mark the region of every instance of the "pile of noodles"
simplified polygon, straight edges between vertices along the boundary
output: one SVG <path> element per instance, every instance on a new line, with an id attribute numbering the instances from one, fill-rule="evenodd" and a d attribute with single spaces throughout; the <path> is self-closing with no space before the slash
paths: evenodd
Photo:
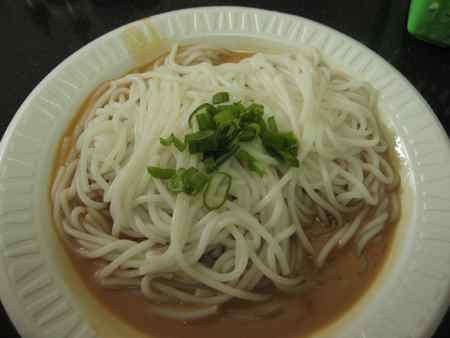
<path id="1" fill-rule="evenodd" d="M 186 320 L 205 317 L 216 313 L 222 304 L 234 298 L 263 303 L 272 297 L 271 287 L 285 292 L 300 292 L 305 282 L 302 266 L 312 259 L 318 268 L 323 266 L 330 252 L 354 242 L 360 254 L 367 243 L 398 217 L 399 207 L 395 191 L 399 179 L 387 159 L 388 147 L 377 120 L 376 93 L 369 84 L 355 79 L 327 64 L 316 50 L 305 49 L 283 54 L 255 54 L 236 63 L 221 63 L 221 58 L 229 52 L 201 45 L 180 49 L 176 46 L 148 70 L 105 83 L 92 95 L 85 114 L 71 135 L 64 139 L 62 152 L 69 155 L 58 169 L 51 193 L 55 221 L 64 236 L 83 257 L 99 260 L 104 263 L 96 276 L 103 286 L 136 288 L 155 305 L 153 310 L 161 315 Z M 146 167 L 150 165 L 171 168 L 201 167 L 201 158 L 160 143 L 160 137 L 173 133 L 180 137 L 189 132 L 188 117 L 194 109 L 220 91 L 229 92 L 232 101 L 255 102 L 265 105 L 265 116 L 274 116 L 281 130 L 292 131 L 299 140 L 299 168 L 284 168 L 256 142 L 243 144 L 244 149 L 265 165 L 265 175 L 260 176 L 243 167 L 234 157 L 220 168 L 232 177 L 230 197 L 220 209 L 210 211 L 204 207 L 201 195 L 171 194 L 164 182 L 147 174 Z M 326 245 L 317 248 L 307 234 L 324 233 L 328 235 Z M 180 307 L 179 303 L 196 305 Z"/>

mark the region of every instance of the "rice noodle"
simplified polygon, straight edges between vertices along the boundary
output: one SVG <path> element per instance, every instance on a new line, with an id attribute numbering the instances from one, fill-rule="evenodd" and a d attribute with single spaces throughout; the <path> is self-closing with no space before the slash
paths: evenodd
<path id="1" fill-rule="evenodd" d="M 376 92 L 369 84 L 352 78 L 328 65 L 316 50 L 306 49 L 284 54 L 255 54 L 236 63 L 220 63 L 220 56 L 229 52 L 202 45 L 197 45 L 180 50 L 176 47 L 153 68 L 108 82 L 99 87 L 90 100 L 85 114 L 64 146 L 75 144 L 58 172 L 51 190 L 54 218 L 64 236 L 74 242 L 80 254 L 87 259 L 101 259 L 105 263 L 96 276 L 104 287 L 137 287 L 150 302 L 172 304 L 163 307 L 153 306 L 152 311 L 163 316 L 184 320 L 193 320 L 216 314 L 220 305 L 234 298 L 264 303 L 271 295 L 259 292 L 257 287 L 266 282 L 286 293 L 301 290 L 305 279 L 301 272 L 305 253 L 312 254 L 318 267 L 323 267 L 332 249 L 342 247 L 356 237 L 358 254 L 362 253 L 366 244 L 388 224 L 398 218 L 400 205 L 394 192 L 389 195 L 399 178 L 386 159 L 387 147 L 377 120 Z M 187 153 L 160 144 L 159 137 L 173 134 L 181 136 L 188 132 L 188 117 L 194 109 L 220 90 L 229 92 L 233 101 L 241 101 L 245 104 L 255 101 L 264 105 L 266 114 L 275 116 L 281 130 L 291 130 L 299 139 L 299 168 L 282 169 L 255 141 L 243 147 L 264 165 L 266 174 L 261 177 L 243 168 L 237 160 L 231 159 L 220 168 L 232 176 L 231 199 L 216 211 L 209 211 L 204 207 L 200 196 L 173 195 L 160 180 L 149 177 L 146 166 L 177 167 L 193 166 L 201 169 L 201 162 Z M 328 240 L 322 248 L 314 248 L 309 234 L 318 224 L 325 227 Z M 279 313 L 280 304 L 269 305 L 256 317 Z M 193 304 L 199 307 L 177 308 L 178 302 Z"/>

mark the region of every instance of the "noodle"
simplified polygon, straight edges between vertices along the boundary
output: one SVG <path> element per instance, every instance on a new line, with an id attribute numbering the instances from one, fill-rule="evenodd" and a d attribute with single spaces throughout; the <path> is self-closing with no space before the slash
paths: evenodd
<path id="1" fill-rule="evenodd" d="M 376 93 L 370 85 L 352 78 L 328 65 L 316 50 L 304 49 L 294 53 L 273 55 L 258 53 L 234 63 L 221 63 L 221 58 L 229 52 L 202 45 L 196 45 L 182 49 L 174 46 L 168 55 L 141 73 L 131 74 L 104 84 L 97 89 L 72 135 L 64 141 L 64 161 L 59 168 L 51 190 L 54 218 L 65 238 L 87 259 L 100 259 L 104 264 L 95 276 L 101 285 L 111 288 L 136 288 L 153 303 L 169 303 L 162 307 L 152 305 L 152 313 L 181 320 L 193 320 L 217 314 L 222 304 L 234 298 L 265 303 L 272 295 L 262 291 L 264 284 L 290 293 L 304 289 L 303 267 L 307 254 L 313 256 L 317 268 L 322 267 L 333 250 L 338 250 L 354 239 L 360 255 L 368 242 L 398 217 L 400 207 L 396 192 L 398 176 L 387 160 L 387 147 L 377 119 Z M 146 166 L 183 168 L 189 166 L 201 168 L 200 159 L 159 143 L 160 136 L 183 135 L 188 129 L 188 118 L 196 107 L 209 100 L 212 94 L 223 91 L 230 93 L 232 101 L 262 103 L 268 115 L 276 117 L 281 130 L 291 130 L 299 140 L 299 168 L 283 168 L 256 142 L 246 143 L 243 148 L 266 167 L 264 176 L 249 171 L 234 157 L 220 167 L 233 178 L 228 200 L 217 210 L 208 211 L 199 196 L 173 195 L 162 181 L 147 175 Z M 281 311 L 278 302 L 259 307 L 252 319 L 272 315 Z M 326 243 L 318 248 L 313 245 L 313 232 L 328 236 Z M 244 313 L 237 313 L 236 317 L 249 317 Z M 177 303 L 193 304 L 188 308 Z"/>

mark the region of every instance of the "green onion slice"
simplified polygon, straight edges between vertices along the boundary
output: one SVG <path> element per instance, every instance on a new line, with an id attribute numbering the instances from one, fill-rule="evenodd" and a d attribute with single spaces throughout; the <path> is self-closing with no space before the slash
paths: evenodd
<path id="1" fill-rule="evenodd" d="M 224 163 L 230 158 L 236 154 L 239 151 L 240 147 L 238 144 L 234 144 L 227 152 L 225 152 L 217 158 L 215 162 L 215 166 L 218 167 Z"/>
<path id="2" fill-rule="evenodd" d="M 219 125 L 216 132 L 216 136 L 218 147 L 219 145 L 221 149 L 225 149 L 236 142 L 237 141 L 237 137 L 239 133 L 239 129 L 236 123 L 232 122 L 230 123 L 224 123 Z"/>
<path id="3" fill-rule="evenodd" d="M 259 104 L 253 103 L 247 107 L 243 113 L 240 118 L 241 120 L 241 126 L 248 125 L 246 124 L 253 123 L 259 123 L 262 118 L 264 114 L 264 106 Z"/>
<path id="4" fill-rule="evenodd" d="M 209 173 L 213 172 L 217 167 L 216 162 L 213 157 L 207 157 L 203 162 L 205 169 L 206 172 Z"/>
<path id="5" fill-rule="evenodd" d="M 153 177 L 160 179 L 169 179 L 175 176 L 176 175 L 176 171 L 175 169 L 167 168 L 163 168 L 151 166 L 150 165 L 147 169 L 148 173 Z"/>
<path id="6" fill-rule="evenodd" d="M 212 103 L 215 104 L 219 104 L 224 103 L 229 101 L 229 93 L 227 92 L 219 92 L 215 94 L 214 94 L 212 98 Z"/>
<path id="7" fill-rule="evenodd" d="M 255 139 L 259 134 L 261 129 L 259 125 L 255 123 L 251 123 L 245 127 L 240 131 L 239 136 L 239 141 L 245 142 L 249 142 Z"/>
<path id="8" fill-rule="evenodd" d="M 290 166 L 299 168 L 299 161 L 296 154 L 288 151 L 281 151 L 283 150 L 279 151 L 279 152 L 283 159 L 283 163 L 284 162 Z"/>
<path id="9" fill-rule="evenodd" d="M 203 197 L 204 205 L 210 210 L 218 209 L 224 204 L 227 199 L 228 194 L 230 189 L 232 180 L 231 176 L 225 173 L 221 172 L 216 172 L 212 177 L 208 183 L 205 191 Z"/>
<path id="10" fill-rule="evenodd" d="M 216 113 L 213 118 L 215 123 L 219 125 L 221 124 L 228 123 L 232 122 L 235 118 L 235 116 L 234 112 L 230 109 L 225 109 Z"/>
<path id="11" fill-rule="evenodd" d="M 182 176 L 183 172 L 187 169 L 181 168 L 177 170 L 177 172 L 168 182 L 167 186 L 168 190 L 174 193 L 179 193 L 184 191 L 183 177 Z"/>
<path id="12" fill-rule="evenodd" d="M 298 143 L 295 137 L 292 133 L 274 133 L 268 131 L 262 135 L 262 139 L 263 145 L 268 154 L 277 159 L 282 163 L 284 163 L 294 167 L 299 167 L 299 162 L 297 158 L 298 148 Z"/>
<path id="13" fill-rule="evenodd" d="M 181 152 L 186 148 L 186 144 L 179 139 L 172 133 L 169 137 L 165 138 L 161 137 L 160 139 L 160 143 L 165 146 L 170 146 L 168 145 L 174 144 L 177 149 Z"/>
<path id="14" fill-rule="evenodd" d="M 263 176 L 265 172 L 263 168 L 261 167 L 260 162 L 256 161 L 252 161 L 248 163 L 248 168 L 252 171 L 256 172 L 258 175 L 262 177 Z"/>
<path id="15" fill-rule="evenodd" d="M 255 172 L 259 175 L 261 176 L 264 174 L 264 170 L 260 165 L 257 159 L 255 158 L 246 151 L 244 150 L 240 150 L 236 155 L 236 156 L 240 162 L 250 170 Z"/>
<path id="16" fill-rule="evenodd" d="M 190 167 L 181 174 L 182 178 L 183 186 L 183 192 L 190 195 L 195 195 L 203 190 L 203 189 L 208 182 L 208 176 L 203 173 L 194 167 Z"/>
<path id="17" fill-rule="evenodd" d="M 192 120 L 195 115 L 203 113 L 207 113 L 211 115 L 214 115 L 215 111 L 215 107 L 212 105 L 208 103 L 204 103 L 199 106 L 193 111 L 189 117 L 188 122 L 189 127 L 192 128 Z"/>
<path id="18" fill-rule="evenodd" d="M 171 177 L 169 181 L 167 186 L 169 190 L 174 193 L 178 193 L 183 192 L 189 195 L 195 195 L 202 191 L 208 182 L 208 176 L 197 169 L 193 167 L 187 169 L 183 168 L 178 169 L 175 175 Z"/>
<path id="19" fill-rule="evenodd" d="M 188 146 L 190 154 L 202 153 L 210 151 L 215 151 L 217 148 L 217 142 L 216 133 L 211 130 L 202 130 L 204 131 L 199 131 L 195 133 L 185 135 L 185 142 Z"/>
<path id="20" fill-rule="evenodd" d="M 205 112 L 206 113 L 200 113 L 196 114 L 196 117 L 198 125 L 200 131 L 205 130 L 212 129 L 213 131 L 216 127 L 216 125 L 214 121 L 209 113 Z"/>
<path id="21" fill-rule="evenodd" d="M 278 129 L 274 116 L 272 116 L 267 119 L 267 121 L 268 127 L 270 131 L 274 132 L 278 132 Z"/>
<path id="22" fill-rule="evenodd" d="M 291 132 L 280 132 L 274 116 L 264 119 L 264 106 L 257 103 L 252 103 L 246 107 L 242 102 L 230 102 L 230 95 L 226 92 L 218 92 L 212 98 L 212 104 L 206 103 L 200 105 L 189 115 L 188 124 L 192 129 L 192 119 L 195 115 L 199 131 L 184 135 L 184 143 L 173 134 L 166 138 L 160 138 L 161 145 L 174 145 L 180 152 L 187 148 L 190 154 L 200 154 L 203 161 L 203 168 L 206 173 L 211 173 L 217 170 L 221 165 L 234 156 L 248 169 L 262 175 L 264 174 L 263 164 L 246 152 L 240 149 L 241 142 L 251 142 L 255 140 L 260 140 L 266 152 L 284 165 L 298 167 L 299 163 L 297 156 L 299 146 L 296 136 Z M 184 192 L 190 194 L 196 194 L 209 178 L 193 169 L 182 168 L 175 172 L 160 172 L 153 170 L 155 177 L 171 178 L 168 184 L 169 189 L 174 192 Z"/>

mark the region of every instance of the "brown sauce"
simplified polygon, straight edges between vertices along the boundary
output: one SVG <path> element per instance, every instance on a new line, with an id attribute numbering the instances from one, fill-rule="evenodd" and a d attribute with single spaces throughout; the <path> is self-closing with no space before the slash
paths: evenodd
<path id="1" fill-rule="evenodd" d="M 159 317 L 152 314 L 149 309 L 149 304 L 139 292 L 130 289 L 114 290 L 102 288 L 95 280 L 94 275 L 99 267 L 98 262 L 82 258 L 66 247 L 66 252 L 71 263 L 71 267 L 81 279 L 83 287 L 87 288 L 91 296 L 99 300 L 104 307 L 115 316 L 149 337 L 162 338 L 284 338 L 292 337 L 301 338 L 330 325 L 352 307 L 367 291 L 376 279 L 389 255 L 396 229 L 395 224 L 389 224 L 379 236 L 368 244 L 365 250 L 365 258 L 358 257 L 353 242 L 342 249 L 335 249 L 328 259 L 328 263 L 319 271 L 313 267 L 312 259 L 305 259 L 307 279 L 316 281 L 313 286 L 307 288 L 302 294 L 294 296 L 279 295 L 284 305 L 284 311 L 275 317 L 258 320 L 244 320 L 219 316 L 210 319 L 187 323 Z M 57 167 L 64 162 L 75 141 L 72 136 L 75 127 L 98 94 L 98 89 L 84 102 L 79 111 L 69 125 L 61 139 L 56 156 L 51 180 L 53 181 Z M 242 59 L 251 55 L 250 53 L 231 53 L 223 62 L 238 62 Z M 224 306 L 229 311 L 245 309 L 249 304 L 238 302 L 232 302 Z M 152 64 L 136 69 L 141 71 L 149 69 Z M 69 141 L 69 146 L 63 146 L 63 138 Z M 315 241 L 314 245 L 321 245 Z"/>
<path id="2" fill-rule="evenodd" d="M 329 260 L 328 264 L 318 271 L 309 266 L 308 277 L 320 281 L 318 285 L 307 289 L 300 295 L 294 297 L 290 296 L 281 296 L 285 305 L 285 310 L 280 314 L 272 318 L 266 318 L 259 320 L 242 320 L 219 316 L 211 319 L 188 323 L 162 318 L 153 315 L 148 308 L 149 304 L 138 292 L 130 290 L 113 290 L 105 289 L 98 285 L 93 277 L 98 267 L 94 262 L 85 260 L 71 251 L 69 255 L 74 268 L 94 297 L 98 298 L 102 304 L 118 318 L 127 322 L 150 337 L 161 338 L 271 338 L 306 337 L 315 331 L 325 327 L 337 319 L 353 306 L 364 294 L 372 284 L 383 266 L 393 238 L 395 227 L 390 226 L 378 237 L 366 246 L 367 268 L 356 254 L 354 246 L 350 245 L 342 250 L 336 250 Z M 230 307 L 241 308 L 245 307 L 243 303 L 229 305 Z"/>

